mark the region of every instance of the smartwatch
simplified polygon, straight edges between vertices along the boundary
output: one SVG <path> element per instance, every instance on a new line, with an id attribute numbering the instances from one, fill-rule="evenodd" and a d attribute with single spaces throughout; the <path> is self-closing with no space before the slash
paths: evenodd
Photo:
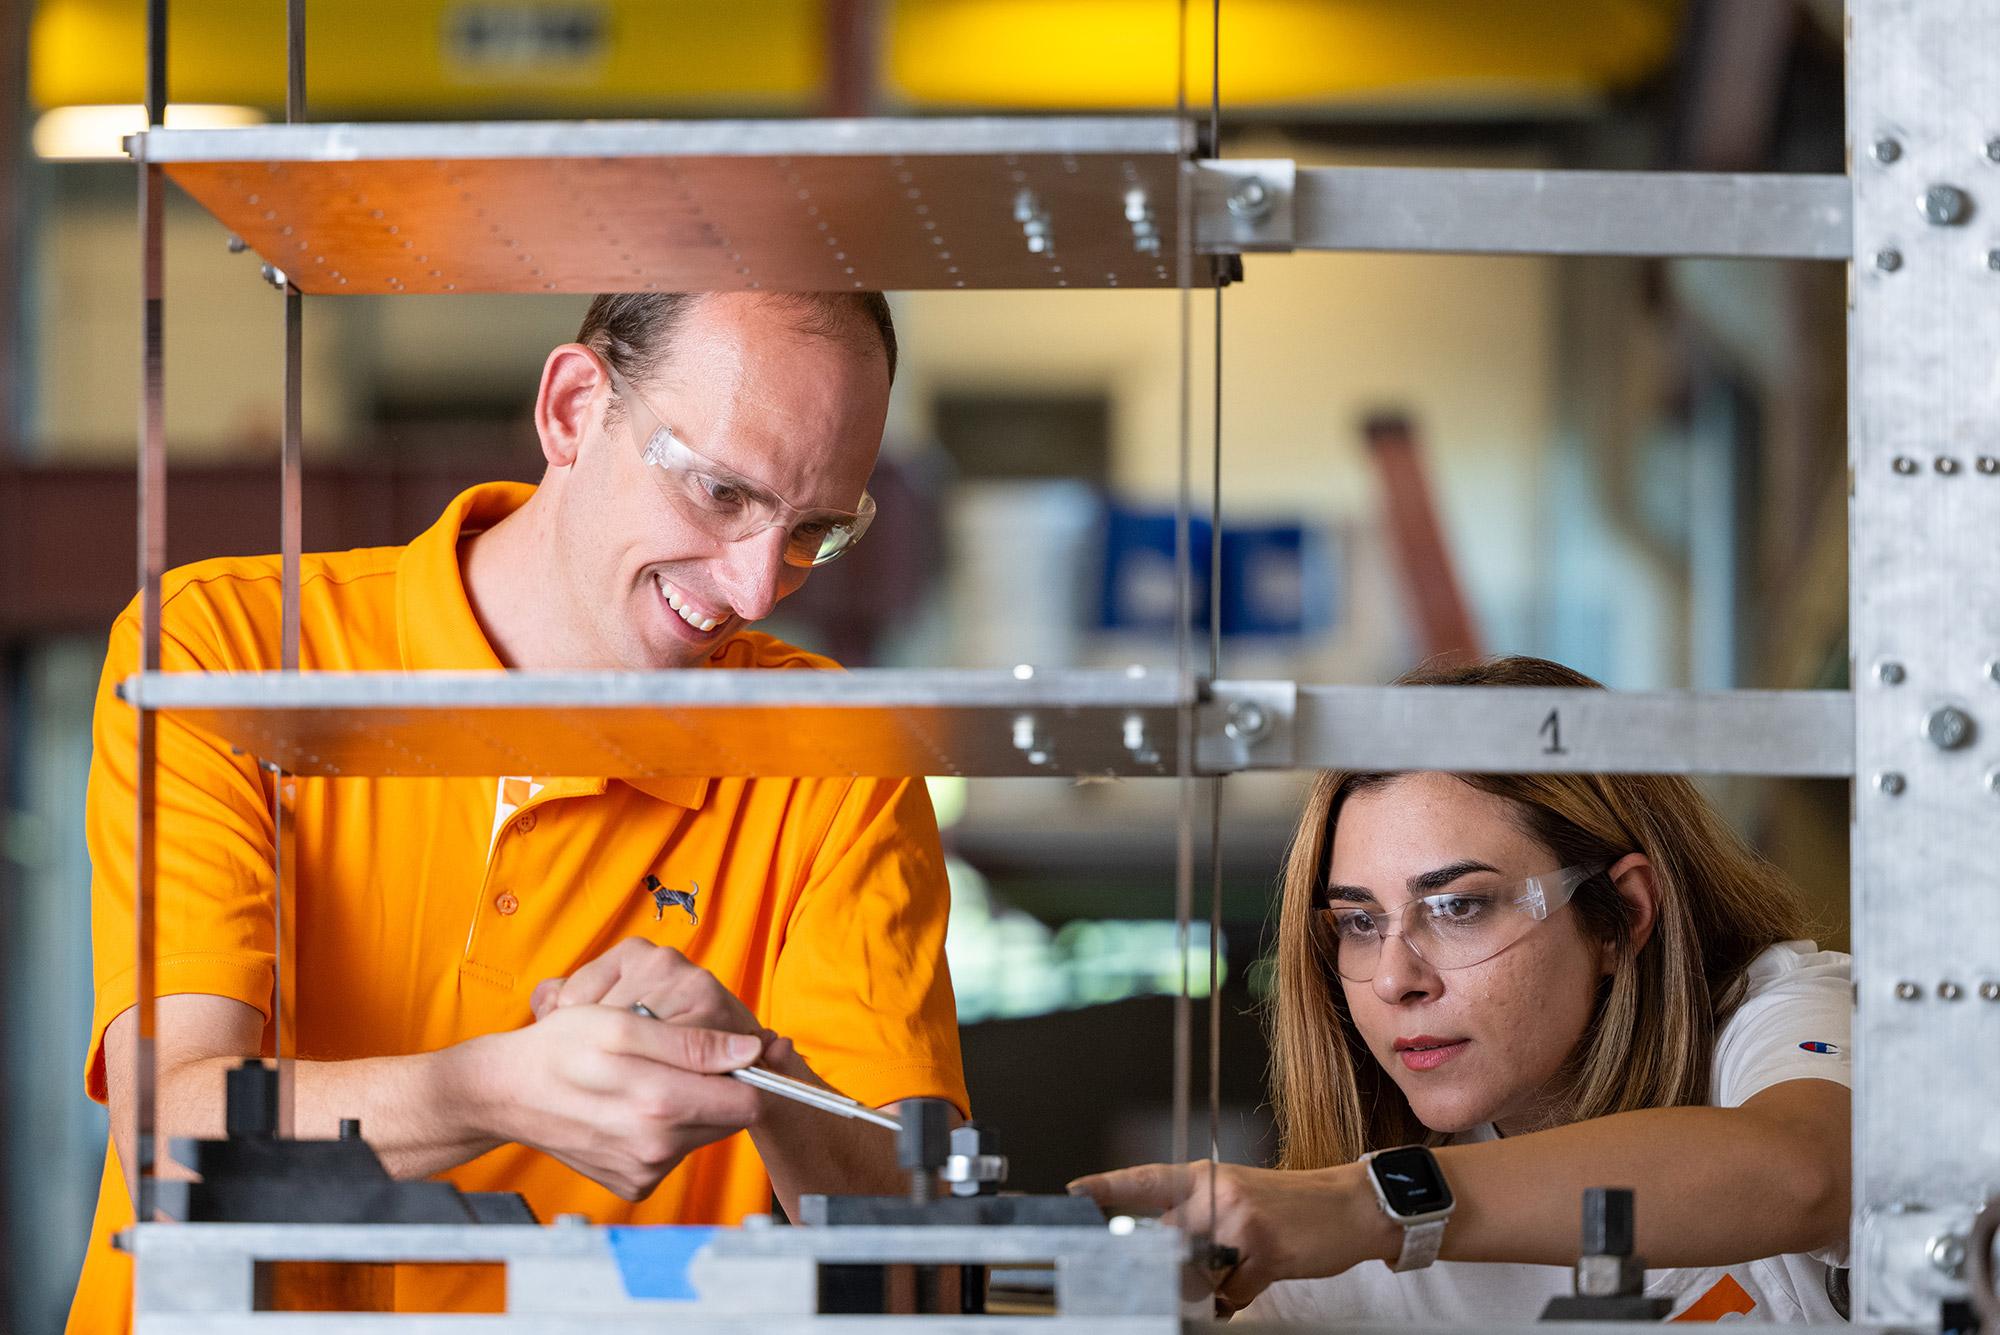
<path id="1" fill-rule="evenodd" d="M 1447 1220 L 1456 1204 L 1435 1155 L 1428 1148 L 1412 1145 L 1369 1152 L 1361 1158 L 1381 1210 L 1404 1228 L 1401 1252 L 1391 1268 L 1397 1273 L 1429 1267 L 1438 1256 Z"/>

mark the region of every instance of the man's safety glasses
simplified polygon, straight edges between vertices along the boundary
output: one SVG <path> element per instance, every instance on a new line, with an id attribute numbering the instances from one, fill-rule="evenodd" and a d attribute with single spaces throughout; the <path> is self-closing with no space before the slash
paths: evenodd
<path id="1" fill-rule="evenodd" d="M 1578 887 L 1607 869 L 1601 864 L 1575 866 L 1493 887 L 1451 891 L 1413 899 L 1393 910 L 1372 902 L 1332 898 L 1338 890 L 1322 890 L 1311 914 L 1315 944 L 1342 978 L 1364 983 L 1375 978 L 1385 940 L 1396 936 L 1421 960 L 1437 970 L 1459 970 L 1487 961 L 1520 941 L 1532 929 L 1569 902 Z"/>
<path id="2" fill-rule="evenodd" d="M 719 542 L 736 542 L 775 527 L 786 531 L 785 563 L 803 568 L 827 564 L 858 542 L 875 516 L 875 502 L 864 490 L 857 512 L 796 507 L 758 483 L 710 459 L 682 442 L 616 369 L 605 363 L 614 394 L 625 403 L 632 436 L 644 462 L 656 470 L 662 492 L 686 521 Z"/>

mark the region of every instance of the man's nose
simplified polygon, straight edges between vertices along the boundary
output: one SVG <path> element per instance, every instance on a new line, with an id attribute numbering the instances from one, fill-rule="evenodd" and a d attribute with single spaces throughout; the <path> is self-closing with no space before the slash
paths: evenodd
<path id="1" fill-rule="evenodd" d="M 1439 981 L 1436 972 L 1405 940 L 1401 932 L 1383 938 L 1371 986 L 1380 1000 L 1392 1004 L 1426 1000 L 1438 995 Z"/>
<path id="2" fill-rule="evenodd" d="M 771 614 L 782 595 L 787 569 L 783 556 L 789 534 L 782 527 L 771 527 L 727 545 L 722 564 L 722 586 L 733 612 L 746 623 L 758 621 Z"/>

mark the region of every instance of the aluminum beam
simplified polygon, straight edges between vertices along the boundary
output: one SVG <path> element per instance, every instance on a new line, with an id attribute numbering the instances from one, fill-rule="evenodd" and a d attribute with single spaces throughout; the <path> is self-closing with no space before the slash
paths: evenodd
<path id="1" fill-rule="evenodd" d="M 1016 670 L 1011 673 L 869 670 L 846 673 L 703 672 L 642 674 L 421 673 L 161 674 L 128 679 L 122 697 L 219 737 L 291 773 L 321 776 L 416 776 L 565 773 L 632 777 L 746 775 L 1170 775 L 1175 773 L 1177 708 L 1193 699 L 1166 672 Z M 1845 776 L 1852 771 L 1852 700 L 1843 692 L 1658 693 L 1488 688 L 1299 686 L 1288 681 L 1222 681 L 1202 690 L 1195 729 L 1199 773 L 1350 767 L 1508 772 L 1718 773 Z"/>
<path id="2" fill-rule="evenodd" d="M 1474 687 L 1320 687 L 1300 687 L 1293 757 L 1298 768 L 1425 769 L 1494 773 L 1570 772 L 1775 775 L 1845 777 L 1853 770 L 1852 699 L 1847 693 L 1826 691 L 1694 693 Z"/>
<path id="3" fill-rule="evenodd" d="M 1857 711 L 1851 924 L 1855 956 L 1855 1318 L 1935 1325 L 1940 1298 L 1965 1287 L 1947 1261 L 1976 1204 L 2000 1188 L 2000 927 L 1994 854 L 2000 830 L 2000 378 L 2000 5 L 1991 0 L 1849 0 L 1848 109 L 1857 259 L 1850 288 L 1851 635 Z"/>
<path id="4" fill-rule="evenodd" d="M 1020 668 L 1007 672 L 858 671 L 849 673 L 710 670 L 637 674 L 436 673 L 164 674 L 127 680 L 124 699 L 213 734 L 296 775 L 426 776 L 556 773 L 629 777 L 772 775 L 1170 775 L 1175 770 L 1176 710 L 1190 695 L 1168 674 L 1131 670 L 1051 672 Z"/>
<path id="5" fill-rule="evenodd" d="M 1197 246 L 1204 251 L 1303 250 L 1841 260 L 1853 253 L 1849 189 L 1845 176 L 1331 167 L 1272 173 L 1264 163 L 1198 163 Z M 1252 177 L 1262 183 L 1245 197 Z"/>
<path id="6" fill-rule="evenodd" d="M 289 125 L 235 130 L 153 130 L 129 142 L 138 159 L 157 165 L 306 294 L 1118 287 L 1173 287 L 1178 169 L 1192 148 L 1192 128 L 1172 118 L 1113 118 Z"/>

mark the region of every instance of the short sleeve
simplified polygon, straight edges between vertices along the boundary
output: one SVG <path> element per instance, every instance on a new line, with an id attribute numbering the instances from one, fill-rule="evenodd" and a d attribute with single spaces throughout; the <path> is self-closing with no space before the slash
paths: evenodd
<path id="1" fill-rule="evenodd" d="M 254 762 L 215 738 L 162 716 L 156 730 L 155 995 L 200 993 L 236 999 L 270 1016 L 273 974 L 272 831 L 268 793 Z M 85 1087 L 100 1102 L 108 1098 L 103 1063 L 104 1033 L 112 1021 L 136 1002 L 135 912 L 138 713 L 116 693 L 121 682 L 138 669 L 138 612 L 130 609 L 115 622 L 93 713 L 93 750 L 86 795 L 86 839 L 91 868 L 91 901 L 95 998 Z M 203 671 L 216 667 L 168 634 L 161 645 L 164 670 Z"/>
<path id="2" fill-rule="evenodd" d="M 1788 942 L 1772 947 L 1751 964 L 1746 997 L 1724 1026 L 1717 1043 L 1713 1076 L 1712 1103 L 1725 1107 L 1740 1106 L 1762 1091 L 1794 1079 L 1821 1079 L 1851 1086 L 1850 1036 L 1853 1007 L 1850 960 L 1846 954 L 1816 951 L 1810 942 Z"/>
<path id="3" fill-rule="evenodd" d="M 952 990 L 944 950 L 950 895 L 935 818 L 922 780 L 862 779 L 849 784 L 805 872 L 805 885 L 792 910 L 776 967 L 768 1025 L 790 1038 L 821 1079 L 872 1107 L 911 1097 L 941 1097 L 968 1112 Z"/>

